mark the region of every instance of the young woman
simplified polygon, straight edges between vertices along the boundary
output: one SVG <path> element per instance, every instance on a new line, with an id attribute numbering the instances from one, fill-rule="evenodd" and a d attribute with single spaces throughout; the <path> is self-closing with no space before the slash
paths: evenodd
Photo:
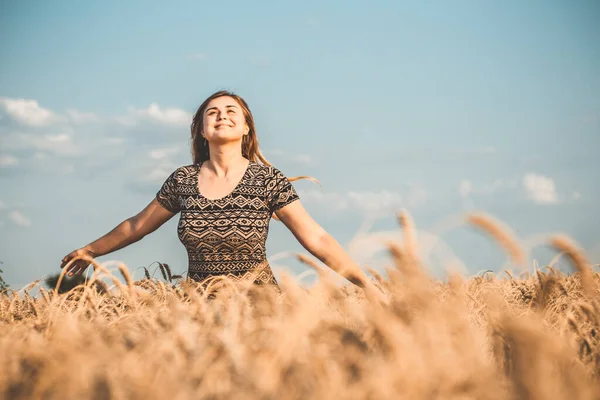
<path id="1" fill-rule="evenodd" d="M 266 259 L 265 244 L 271 217 L 275 214 L 293 234 L 304 248 L 332 269 L 376 297 L 381 295 L 333 237 L 314 221 L 301 204 L 299 197 L 289 179 L 267 162 L 260 152 L 253 117 L 246 102 L 241 97 L 226 91 L 220 91 L 207 98 L 195 113 L 191 127 L 193 164 L 177 168 L 166 180 L 150 204 L 138 214 L 124 221 L 107 234 L 80 249 L 73 251 L 62 259 L 61 269 L 74 259 L 68 270 L 69 276 L 83 273 L 89 263 L 79 258 L 83 256 L 98 257 L 128 246 L 154 231 L 179 212 L 178 236 L 189 254 L 188 278 L 199 281 L 214 275 L 225 275 L 234 279 L 252 279 L 255 283 L 277 284 Z"/>

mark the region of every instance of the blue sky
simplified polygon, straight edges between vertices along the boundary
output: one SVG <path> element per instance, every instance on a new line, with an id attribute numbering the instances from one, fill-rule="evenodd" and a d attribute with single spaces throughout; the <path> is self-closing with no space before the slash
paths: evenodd
<path id="1" fill-rule="evenodd" d="M 502 269 L 506 258 L 494 243 L 465 225 L 443 230 L 446 222 L 473 210 L 485 210 L 508 225 L 524 243 L 556 231 L 570 235 L 585 249 L 594 263 L 600 262 L 600 160 L 600 4 L 595 1 L 533 1 L 381 2 L 209 3 L 191 1 L 149 2 L 3 1 L 0 14 L 0 188 L 0 258 L 5 280 L 16 287 L 57 271 L 63 255 L 96 239 L 149 203 L 165 178 L 178 166 L 190 164 L 189 127 L 192 113 L 207 96 L 219 89 L 230 89 L 247 99 L 256 121 L 261 147 L 268 159 L 288 176 L 311 175 L 323 182 L 323 190 L 311 182 L 294 183 L 308 211 L 362 263 L 381 269 L 385 264 L 374 241 L 399 235 L 394 213 L 404 207 L 414 217 L 434 274 L 442 274 L 444 261 L 461 260 L 465 273 Z M 100 259 L 124 261 L 131 269 L 162 260 L 179 272 L 187 269 L 186 253 L 176 234 L 177 216 L 144 240 Z M 307 269 L 279 253 L 303 250 L 282 224 L 273 221 L 267 247 L 276 276 L 286 269 L 298 275 Z M 536 245 L 528 256 L 544 266 L 554 253 Z"/>

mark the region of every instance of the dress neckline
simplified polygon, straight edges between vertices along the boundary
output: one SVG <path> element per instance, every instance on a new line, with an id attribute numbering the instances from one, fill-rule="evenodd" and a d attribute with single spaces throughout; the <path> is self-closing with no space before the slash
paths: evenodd
<path id="1" fill-rule="evenodd" d="M 240 180 L 230 193 L 220 198 L 215 199 L 211 199 L 206 197 L 200 192 L 199 187 L 199 174 L 201 166 L 204 164 L 204 161 L 198 164 L 197 165 L 195 180 L 195 186 L 197 195 L 202 198 L 210 202 L 215 202 L 224 200 L 230 198 L 235 191 L 241 186 L 249 172 L 252 162 L 250 159 L 245 171 Z"/>

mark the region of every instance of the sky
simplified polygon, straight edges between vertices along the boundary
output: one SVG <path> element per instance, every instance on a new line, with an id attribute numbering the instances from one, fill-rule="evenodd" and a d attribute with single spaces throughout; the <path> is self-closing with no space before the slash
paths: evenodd
<path id="1" fill-rule="evenodd" d="M 167 176 L 179 166 L 191 164 L 189 129 L 192 114 L 207 96 L 221 88 L 236 92 L 248 102 L 256 122 L 260 146 L 267 159 L 287 176 L 311 175 L 323 183 L 293 182 L 306 209 L 341 244 L 360 265 L 381 271 L 391 266 L 383 242 L 403 239 L 396 215 L 405 208 L 417 226 L 421 256 L 431 274 L 441 276 L 451 267 L 467 275 L 513 268 L 502 249 L 485 235 L 464 223 L 467 213 L 485 211 L 506 225 L 527 251 L 528 266 L 549 264 L 556 253 L 543 244 L 552 233 L 567 234 L 586 252 L 592 263 L 600 263 L 600 4 L 596 1 L 397 1 L 209 2 L 183 1 L 105 2 L 6 0 L 0 4 L 0 178 L 0 268 L 7 283 L 16 288 L 58 272 L 62 256 L 93 241 L 143 209 L 152 200 Z M 141 279 L 141 266 L 156 268 L 156 261 L 168 263 L 176 273 L 187 271 L 187 255 L 176 234 L 178 214 L 155 232 L 129 247 L 99 258 L 99 262 L 122 261 Z M 293 252 L 307 253 L 282 223 L 272 220 L 266 251 L 276 277 L 287 272 L 310 284 L 315 275 L 289 255 Z"/>

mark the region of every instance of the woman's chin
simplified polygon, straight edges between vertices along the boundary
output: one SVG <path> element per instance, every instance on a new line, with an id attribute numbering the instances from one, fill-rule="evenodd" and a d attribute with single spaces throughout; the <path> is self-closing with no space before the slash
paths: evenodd
<path id="1" fill-rule="evenodd" d="M 215 135 L 208 139 L 209 142 L 213 144 L 223 144 L 241 142 L 242 140 L 242 136 L 240 135 L 222 134 L 218 134 L 220 135 Z"/>

